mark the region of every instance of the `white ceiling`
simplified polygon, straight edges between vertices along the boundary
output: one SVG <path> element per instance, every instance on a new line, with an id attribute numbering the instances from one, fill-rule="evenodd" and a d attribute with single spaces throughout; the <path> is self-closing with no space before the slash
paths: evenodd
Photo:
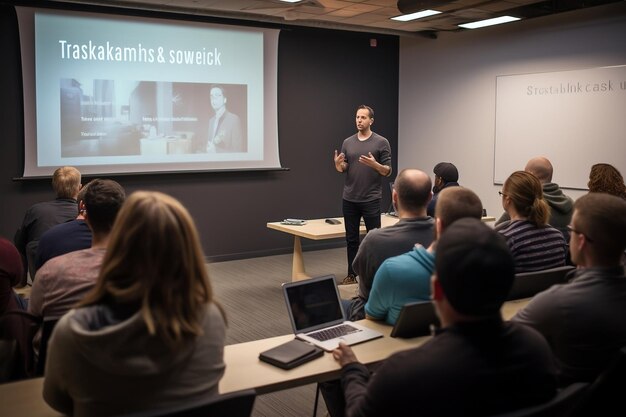
<path id="1" fill-rule="evenodd" d="M 274 0 L 103 0 L 61 0 L 52 3 L 76 3 L 173 12 L 178 13 L 232 18 L 281 24 L 331 28 L 399 35 L 421 35 L 433 37 L 440 31 L 460 31 L 458 24 L 505 15 L 510 15 L 525 18 L 562 12 L 622 0 L 424 0 L 306 0 L 292 4 Z M 429 8 L 441 11 L 441 14 L 410 22 L 398 22 L 389 19 L 401 14 L 397 3 L 416 11 Z"/>

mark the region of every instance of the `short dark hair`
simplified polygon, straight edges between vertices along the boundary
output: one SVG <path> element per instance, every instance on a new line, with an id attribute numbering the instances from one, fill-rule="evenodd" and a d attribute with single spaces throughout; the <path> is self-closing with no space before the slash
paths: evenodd
<path id="1" fill-rule="evenodd" d="M 514 261 L 507 244 L 502 236 L 481 221 L 473 218 L 463 218 L 456 221 L 446 228 L 438 242 L 435 258 L 437 277 L 447 300 L 456 311 L 462 314 L 471 316 L 482 317 L 498 315 L 501 307 L 508 295 L 513 284 L 515 271 Z"/>
<path id="2" fill-rule="evenodd" d="M 416 211 L 420 209 L 425 208 L 428 203 L 431 193 L 432 183 L 429 177 L 424 174 L 425 180 L 420 182 L 411 180 L 409 173 L 412 171 L 422 173 L 420 171 L 409 169 L 403 169 L 398 175 L 394 183 L 394 188 L 398 196 L 401 206 L 408 211 Z"/>
<path id="3" fill-rule="evenodd" d="M 576 214 L 576 224 L 571 225 L 577 230 L 593 242 L 589 246 L 599 258 L 612 262 L 618 262 L 626 248 L 626 200 L 606 193 L 590 193 L 579 198 L 574 205 L 574 210 Z"/>
<path id="4" fill-rule="evenodd" d="M 466 217 L 470 217 L 481 220 L 483 207 L 480 198 L 470 189 L 462 187 L 450 187 L 442 190 L 439 194 L 435 210 L 435 217 L 440 219 L 444 228 L 450 225 L 457 220 Z"/>
<path id="5" fill-rule="evenodd" d="M 108 233 L 112 227 L 118 212 L 125 200 L 126 196 L 123 187 L 115 181 L 107 179 L 94 179 L 89 183 L 83 199 L 88 218 L 88 222 L 91 228 L 94 233 Z"/>
<path id="6" fill-rule="evenodd" d="M 358 105 L 357 112 L 359 109 L 363 109 L 368 110 L 370 119 L 371 118 L 374 118 L 374 112 L 372 108 L 366 105 L 363 104 L 359 106 Z"/>

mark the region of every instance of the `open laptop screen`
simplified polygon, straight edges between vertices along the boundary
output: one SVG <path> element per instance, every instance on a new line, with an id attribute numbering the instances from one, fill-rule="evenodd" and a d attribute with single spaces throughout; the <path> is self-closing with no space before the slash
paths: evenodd
<path id="1" fill-rule="evenodd" d="M 287 306 L 292 324 L 295 333 L 304 333 L 321 328 L 341 323 L 344 319 L 337 288 L 334 279 L 333 275 L 284 284 Z"/>

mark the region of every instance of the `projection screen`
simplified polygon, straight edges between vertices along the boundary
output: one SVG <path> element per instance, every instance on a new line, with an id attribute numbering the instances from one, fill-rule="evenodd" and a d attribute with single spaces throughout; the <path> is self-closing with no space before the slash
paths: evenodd
<path id="1" fill-rule="evenodd" d="M 277 66 L 278 30 L 171 20 L 16 7 L 19 25 L 23 73 L 25 148 L 24 177 L 49 176 L 58 166 L 75 165 L 84 174 L 108 174 L 192 171 L 280 169 L 277 128 Z"/>

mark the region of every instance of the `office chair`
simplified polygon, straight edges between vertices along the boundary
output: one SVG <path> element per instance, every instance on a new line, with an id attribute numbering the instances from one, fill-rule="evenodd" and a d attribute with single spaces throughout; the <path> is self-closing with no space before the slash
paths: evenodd
<path id="1" fill-rule="evenodd" d="M 579 382 L 574 383 L 559 391 L 553 399 L 545 403 L 491 416 L 489 417 L 565 417 L 569 416 L 572 410 L 578 403 L 583 395 L 589 387 L 589 383 Z"/>
<path id="2" fill-rule="evenodd" d="M 572 266 L 562 266 L 545 270 L 520 273 L 516 274 L 512 288 L 506 300 L 513 300 L 531 297 L 538 293 L 547 289 L 553 285 L 567 282 L 567 274 L 576 268 Z"/>
<path id="3" fill-rule="evenodd" d="M 256 391 L 252 389 L 216 396 L 209 399 L 191 404 L 183 402 L 178 406 L 165 409 L 151 410 L 122 415 L 117 417 L 250 417 L 256 397 Z"/>
<path id="4" fill-rule="evenodd" d="M 626 415 L 626 403 L 624 400 L 624 390 L 626 386 L 626 346 L 621 348 L 615 359 L 611 363 L 596 379 L 590 386 L 582 399 L 573 412 L 572 417 L 582 417 L 596 415 L 606 417 Z"/>
<path id="5" fill-rule="evenodd" d="M 32 341 L 41 324 L 41 319 L 23 310 L 9 310 L 0 316 L 0 340 L 11 341 L 15 341 L 15 351 L 13 356 L 12 373 L 9 380 L 17 380 L 35 376 L 35 356 Z"/>
<path id="6" fill-rule="evenodd" d="M 28 279 L 29 275 L 31 282 L 34 282 L 36 272 L 37 268 L 36 267 L 36 263 L 38 248 L 39 240 L 29 242 L 26 246 L 26 256 L 28 272 L 23 279 L 21 284 L 27 285 Z"/>
<path id="7" fill-rule="evenodd" d="M 17 351 L 17 344 L 16 340 L 4 340 L 0 339 L 0 384 L 2 383 L 11 381 L 11 379 L 14 373 Z"/>
<path id="8" fill-rule="evenodd" d="M 43 376 L 44 374 L 47 355 L 47 349 L 50 338 L 53 330 L 57 323 L 58 323 L 59 319 L 52 320 L 44 320 L 42 326 L 40 343 L 39 348 L 39 353 L 36 366 L 36 376 Z"/>

